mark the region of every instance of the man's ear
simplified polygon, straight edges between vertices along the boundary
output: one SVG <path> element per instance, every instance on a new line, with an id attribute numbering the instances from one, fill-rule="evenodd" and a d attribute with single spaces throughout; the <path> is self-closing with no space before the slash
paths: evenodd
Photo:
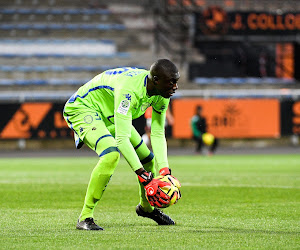
<path id="1" fill-rule="evenodd" d="M 157 76 L 153 76 L 153 81 L 154 85 L 157 85 L 158 83 L 158 77 Z"/>

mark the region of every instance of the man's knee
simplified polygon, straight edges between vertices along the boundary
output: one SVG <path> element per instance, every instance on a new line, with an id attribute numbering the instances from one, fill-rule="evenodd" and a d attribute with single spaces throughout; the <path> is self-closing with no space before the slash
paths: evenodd
<path id="1" fill-rule="evenodd" d="M 107 153 L 102 155 L 99 159 L 99 164 L 98 162 L 99 169 L 101 172 L 101 174 L 105 174 L 112 175 L 118 163 L 120 158 L 120 154 L 119 151 L 111 151 Z"/>
<path id="2" fill-rule="evenodd" d="M 106 154 L 101 157 L 103 162 L 108 163 L 112 164 L 110 165 L 114 165 L 118 164 L 120 158 L 120 154 L 119 151 L 112 151 Z"/>
<path id="3" fill-rule="evenodd" d="M 99 155 L 101 162 L 106 163 L 112 166 L 116 166 L 118 164 L 120 157 L 120 153 L 117 147 L 110 147 L 106 149 Z"/>

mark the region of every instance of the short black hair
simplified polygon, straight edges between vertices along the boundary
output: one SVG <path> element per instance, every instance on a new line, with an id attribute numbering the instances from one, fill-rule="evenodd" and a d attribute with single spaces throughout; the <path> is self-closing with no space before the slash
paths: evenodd
<path id="1" fill-rule="evenodd" d="M 202 106 L 198 105 L 196 108 L 196 112 L 202 111 Z"/>
<path id="2" fill-rule="evenodd" d="M 171 61 L 167 59 L 159 59 L 151 65 L 150 70 L 150 74 L 153 78 L 153 76 L 157 76 L 160 77 L 161 75 L 165 75 L 168 73 L 177 73 L 178 71 L 178 70 L 175 64 Z"/>

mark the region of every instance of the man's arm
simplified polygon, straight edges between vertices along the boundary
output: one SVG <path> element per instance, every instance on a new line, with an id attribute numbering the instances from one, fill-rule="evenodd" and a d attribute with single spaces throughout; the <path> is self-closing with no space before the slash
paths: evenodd
<path id="1" fill-rule="evenodd" d="M 162 192 L 161 192 L 159 188 L 166 184 L 161 181 L 153 178 L 153 174 L 151 172 L 147 172 L 143 167 L 130 141 L 131 132 L 132 124 L 132 105 L 134 105 L 134 98 L 131 94 L 127 93 L 121 93 L 121 98 L 116 98 L 115 103 L 115 134 L 117 146 L 133 170 L 137 175 L 139 180 L 145 188 L 148 199 L 151 206 L 155 205 L 162 208 L 164 204 L 168 204 L 170 201 L 170 197 Z"/>
<path id="2" fill-rule="evenodd" d="M 164 99 L 163 102 L 162 106 L 160 108 L 161 112 L 155 109 L 158 107 L 153 107 L 152 115 L 151 134 L 151 140 L 152 146 L 155 156 L 160 175 L 169 175 L 176 180 L 177 186 L 180 187 L 181 185 L 179 181 L 173 176 L 171 174 L 171 170 L 169 167 L 167 153 L 167 144 L 165 136 L 165 127 L 166 111 L 166 107 L 167 109 L 169 103 L 169 99 Z"/>
<path id="3" fill-rule="evenodd" d="M 115 92 L 115 109 L 114 113 L 115 129 L 115 137 L 118 149 L 120 150 L 126 160 L 134 171 L 136 171 L 141 168 L 143 169 L 143 167 L 134 149 L 134 148 L 130 142 L 131 131 L 132 125 L 132 109 L 135 104 L 136 100 L 134 95 L 128 91 L 123 90 Z"/>
<path id="4" fill-rule="evenodd" d="M 170 101 L 167 99 L 165 99 L 163 103 L 162 102 L 161 107 L 157 105 L 153 108 L 152 114 L 151 133 L 151 142 L 153 150 L 156 160 L 159 171 L 163 168 L 169 168 L 168 160 L 167 155 L 167 144 L 165 136 L 165 128 L 166 110 Z"/>

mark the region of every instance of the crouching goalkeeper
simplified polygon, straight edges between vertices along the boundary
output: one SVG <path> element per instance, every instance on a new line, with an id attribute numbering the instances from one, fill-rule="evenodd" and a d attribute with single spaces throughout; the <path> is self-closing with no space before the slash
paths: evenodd
<path id="1" fill-rule="evenodd" d="M 166 59 L 160 59 L 151 65 L 150 71 L 129 67 L 119 68 L 108 70 L 96 76 L 91 80 L 79 88 L 77 92 L 72 95 L 65 105 L 63 113 L 65 119 L 74 133 L 75 144 L 78 149 L 85 144 L 97 153 L 99 160 L 92 172 L 86 193 L 83 209 L 78 220 L 76 228 L 84 230 L 104 230 L 94 222 L 94 211 L 102 196 L 105 189 L 119 161 L 120 151 L 138 177 L 140 188 L 140 203 L 136 208 L 137 215 L 155 220 L 160 225 L 174 225 L 175 223 L 172 219 L 154 206 L 160 207 L 169 202 L 170 197 L 159 191 L 160 181 L 153 179 L 156 174 L 155 160 L 161 176 L 170 174 L 167 156 L 167 148 L 164 130 L 165 117 L 170 98 L 178 88 L 177 82 L 180 76 L 177 67 L 170 61 Z M 151 129 L 151 141 L 154 155 L 143 142 L 139 134 L 132 125 L 132 120 L 142 116 L 150 105 L 153 109 Z M 146 192 L 148 196 L 147 201 Z"/>

